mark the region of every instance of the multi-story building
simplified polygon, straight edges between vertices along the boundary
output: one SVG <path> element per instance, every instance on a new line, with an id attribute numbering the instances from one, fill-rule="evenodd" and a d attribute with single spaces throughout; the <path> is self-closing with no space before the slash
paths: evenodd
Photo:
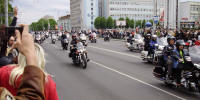
<path id="1" fill-rule="evenodd" d="M 98 15 L 98 0 L 70 0 L 70 8 L 71 18 L 70 16 L 71 24 L 71 29 L 73 30 L 82 29 L 80 30 L 94 29 L 94 21 L 95 19 Z"/>
<path id="2" fill-rule="evenodd" d="M 164 10 L 164 14 L 165 12 L 164 17 L 164 28 L 175 29 L 179 27 L 178 22 L 179 24 L 179 20 L 177 20 L 177 0 L 164 0 L 165 7 Z M 178 5 L 179 7 L 179 2 Z"/>
<path id="3" fill-rule="evenodd" d="M 67 31 L 70 32 L 71 30 L 71 28 L 70 23 L 71 25 L 70 20 L 70 15 L 66 15 L 66 16 L 59 17 L 58 21 L 57 22 L 59 29 L 63 31 Z"/>
<path id="4" fill-rule="evenodd" d="M 196 26 L 198 27 L 200 23 L 200 2 L 188 1 L 186 2 L 181 2 L 180 5 L 180 14 L 179 12 L 180 16 L 181 24 L 181 28 L 194 28 Z"/>
<path id="5" fill-rule="evenodd" d="M 114 18 L 115 19 L 119 19 L 121 17 L 125 18 L 128 17 L 131 19 L 140 20 L 144 20 L 142 19 L 148 20 L 153 19 L 153 18 L 155 15 L 154 4 L 154 0 L 99 0 L 99 15 L 102 16 L 106 17 L 106 18 L 110 16 Z M 164 8 L 164 3 L 159 1 L 161 1 L 162 0 L 157 0 L 157 15 L 160 16 L 160 9 L 163 8 Z"/>

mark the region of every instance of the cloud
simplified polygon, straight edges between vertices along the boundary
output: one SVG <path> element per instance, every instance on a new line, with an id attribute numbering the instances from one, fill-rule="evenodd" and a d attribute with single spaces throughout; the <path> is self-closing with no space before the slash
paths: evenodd
<path id="1" fill-rule="evenodd" d="M 70 1 L 68 0 L 14 0 L 13 2 L 13 6 L 17 6 L 19 10 L 19 23 L 31 24 L 32 22 L 36 21 L 42 17 L 46 15 L 49 15 L 54 16 L 55 20 L 56 18 L 57 20 L 58 16 L 62 16 L 65 15 L 70 12 Z"/>

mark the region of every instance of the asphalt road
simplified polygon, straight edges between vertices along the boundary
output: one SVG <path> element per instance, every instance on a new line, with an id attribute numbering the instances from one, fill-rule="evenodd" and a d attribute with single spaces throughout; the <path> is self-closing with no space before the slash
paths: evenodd
<path id="1" fill-rule="evenodd" d="M 42 45 L 46 53 L 46 58 L 47 64 L 46 68 L 49 74 L 54 75 L 53 80 L 54 79 L 57 85 L 57 89 L 60 100 L 200 100 L 200 95 L 197 93 L 191 93 L 182 89 L 171 88 L 166 86 L 164 83 L 154 78 L 152 74 L 153 65 L 143 62 L 140 58 L 140 54 L 138 53 L 131 52 L 125 47 L 125 43 L 120 40 L 112 40 L 109 42 L 105 42 L 101 39 L 98 39 L 97 43 L 89 43 L 87 48 L 89 57 L 91 60 L 88 64 L 88 69 L 84 70 L 78 66 L 73 65 L 72 60 L 68 56 L 68 51 L 61 50 L 60 41 L 57 41 L 56 44 L 52 44 L 48 38 Z"/>

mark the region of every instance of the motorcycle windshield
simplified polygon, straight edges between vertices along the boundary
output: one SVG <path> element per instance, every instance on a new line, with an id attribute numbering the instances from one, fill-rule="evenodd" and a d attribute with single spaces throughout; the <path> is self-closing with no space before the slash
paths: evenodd
<path id="1" fill-rule="evenodd" d="M 189 52 L 192 62 L 195 63 L 200 64 L 200 46 L 194 46 L 189 48 Z"/>
<path id="2" fill-rule="evenodd" d="M 134 37 L 134 38 L 140 40 L 138 39 L 142 39 L 142 36 L 140 34 L 136 34 Z"/>
<path id="3" fill-rule="evenodd" d="M 165 46 L 167 46 L 168 45 L 167 40 L 167 38 L 165 37 L 161 37 L 163 38 L 158 38 L 157 41 L 158 45 Z"/>
<path id="4" fill-rule="evenodd" d="M 80 37 L 81 40 L 86 40 L 86 36 L 83 34 L 81 34 Z"/>
<path id="5" fill-rule="evenodd" d="M 84 49 L 84 46 L 82 42 L 78 42 L 77 45 L 77 49 L 79 50 L 80 49 Z"/>

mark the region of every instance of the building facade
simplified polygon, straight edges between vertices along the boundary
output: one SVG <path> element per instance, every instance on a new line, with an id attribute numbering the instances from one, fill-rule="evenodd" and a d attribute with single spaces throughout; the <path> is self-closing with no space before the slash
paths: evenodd
<path id="1" fill-rule="evenodd" d="M 192 28 L 199 27 L 200 21 L 200 2 L 188 1 L 186 2 L 181 2 L 180 5 L 180 11 L 179 15 L 180 13 L 181 28 Z"/>
<path id="2" fill-rule="evenodd" d="M 153 19 L 153 18 L 155 15 L 154 4 L 154 0 L 100 0 L 99 3 L 99 15 L 107 18 L 108 17 L 110 16 L 114 18 L 114 19 L 118 19 L 122 17 L 124 18 L 129 17 L 131 19 L 140 20 L 144 20 L 142 19 L 148 20 Z M 157 0 L 157 16 L 160 16 L 160 9 L 163 8 L 164 8 L 164 3 L 159 1 L 161 1 L 162 0 Z"/>
<path id="3" fill-rule="evenodd" d="M 94 28 L 94 20 L 99 16 L 98 5 L 99 4 L 98 0 L 70 0 L 70 8 L 71 18 L 70 16 L 71 24 L 71 29 L 74 30 L 86 30 L 90 29 L 93 30 Z"/>
<path id="4" fill-rule="evenodd" d="M 176 23 L 178 20 L 178 24 L 180 22 L 179 17 L 178 15 L 178 19 L 177 21 L 177 17 L 176 17 L 178 12 L 180 11 L 177 12 L 176 9 L 177 11 L 176 7 L 177 9 L 177 0 L 165 0 L 165 6 L 164 10 L 165 8 L 164 13 L 165 11 L 164 20 L 164 28 L 173 29 L 177 29 L 175 28 L 180 26 L 177 24 Z M 178 8 L 179 6 L 179 1 L 178 3 Z"/>
<path id="5" fill-rule="evenodd" d="M 70 20 L 70 15 L 66 15 L 66 16 L 59 17 L 58 22 L 57 20 L 58 28 L 62 31 L 66 31 L 70 32 L 71 30 L 71 28 L 70 23 L 71 25 Z"/>

